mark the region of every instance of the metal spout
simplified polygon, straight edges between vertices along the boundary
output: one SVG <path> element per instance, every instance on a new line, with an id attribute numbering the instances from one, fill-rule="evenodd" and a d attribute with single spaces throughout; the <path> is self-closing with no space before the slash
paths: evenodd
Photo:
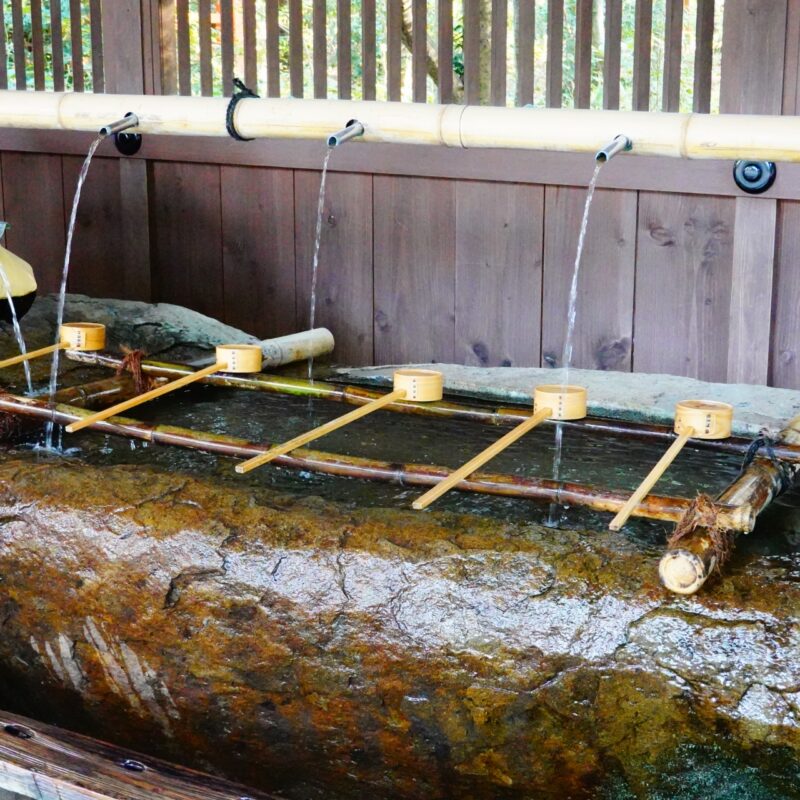
<path id="1" fill-rule="evenodd" d="M 102 127 L 99 131 L 99 135 L 106 137 L 110 135 L 114 135 L 139 125 L 139 119 L 133 112 L 129 112 L 125 117 L 110 124 Z"/>
<path id="2" fill-rule="evenodd" d="M 627 136 L 620 134 L 615 137 L 608 145 L 597 152 L 595 156 L 596 161 L 602 163 L 609 161 L 616 155 L 621 152 L 626 152 L 631 150 L 633 146 L 633 142 Z"/>
<path id="3" fill-rule="evenodd" d="M 336 147 L 356 137 L 363 135 L 365 131 L 365 126 L 359 121 L 355 119 L 348 121 L 345 128 L 331 135 L 327 139 L 327 145 L 331 148 Z"/>

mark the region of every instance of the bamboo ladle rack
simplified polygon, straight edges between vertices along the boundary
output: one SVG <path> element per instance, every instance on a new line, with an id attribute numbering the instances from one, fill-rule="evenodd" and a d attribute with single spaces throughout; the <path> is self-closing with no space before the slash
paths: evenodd
<path id="1" fill-rule="evenodd" d="M 621 529 L 635 508 L 647 495 L 690 439 L 722 439 L 730 437 L 732 428 L 733 408 L 730 404 L 715 401 L 688 400 L 677 403 L 674 424 L 674 430 L 678 437 L 660 459 L 610 523 L 609 528 L 616 531 Z"/>
<path id="2" fill-rule="evenodd" d="M 101 421 L 188 385 L 216 372 L 224 372 L 241 374 L 260 372 L 262 363 L 262 351 L 258 345 L 244 344 L 229 344 L 216 347 L 216 363 L 147 392 L 98 412 L 66 426 L 66 432 L 73 433 Z"/>
<path id="3" fill-rule="evenodd" d="M 0 368 L 8 367 L 47 355 L 60 350 L 87 351 L 99 351 L 105 347 L 106 337 L 106 327 L 100 323 L 84 322 L 63 323 L 59 330 L 59 343 L 0 361 Z"/>
<path id="4" fill-rule="evenodd" d="M 531 416 L 456 470 L 419 498 L 413 502 L 412 507 L 417 510 L 424 509 L 524 435 L 546 419 L 563 420 L 574 420 L 586 417 L 587 411 L 587 393 L 585 388 L 572 385 L 541 385 L 534 390 L 533 412 Z"/>
<path id="5" fill-rule="evenodd" d="M 443 398 L 443 376 L 441 372 L 424 369 L 401 369 L 394 372 L 393 379 L 393 391 L 365 405 L 279 445 L 274 446 L 266 452 L 235 466 L 236 473 L 244 474 L 310 442 L 322 437 L 384 407 L 390 403 L 405 399 L 414 402 L 437 402 Z"/>

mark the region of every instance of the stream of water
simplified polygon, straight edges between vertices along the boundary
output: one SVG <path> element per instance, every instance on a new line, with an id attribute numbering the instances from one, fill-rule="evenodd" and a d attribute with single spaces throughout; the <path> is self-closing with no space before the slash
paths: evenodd
<path id="1" fill-rule="evenodd" d="M 0 277 L 9 307 L 12 320 L 12 325 L 21 356 L 27 353 L 25 341 L 21 331 L 10 284 L 5 270 L 0 265 Z M 30 366 L 28 361 L 23 361 L 23 367 L 26 383 L 27 392 L 29 396 L 33 396 L 33 390 Z M 4 222 L 0 222 L 0 239 L 3 239 L 9 223 Z"/>
<path id="2" fill-rule="evenodd" d="M 60 329 L 63 322 L 65 301 L 70 263 L 74 230 L 82 189 L 86 179 L 91 162 L 97 148 L 103 139 L 104 135 L 100 135 L 92 142 L 80 171 L 72 206 L 68 229 L 57 310 L 56 330 L 56 338 L 54 343 L 58 345 L 60 334 Z M 56 350 L 53 355 L 51 366 L 49 388 L 49 404 L 53 405 L 57 385 L 60 356 L 60 350 Z M 53 447 L 53 423 L 49 422 L 46 426 L 45 437 L 45 449 L 50 451 Z"/>
<path id="3" fill-rule="evenodd" d="M 567 322 L 567 328 L 562 355 L 562 375 L 561 386 L 566 387 L 569 383 L 569 376 L 573 353 L 573 341 L 577 312 L 578 284 L 585 240 L 591 206 L 599 174 L 604 162 L 597 161 L 587 192 L 581 224 L 573 270 L 569 299 Z M 563 426 L 556 423 L 552 477 L 554 481 L 558 481 L 560 477 L 563 445 Z M 556 526 L 559 521 L 559 506 L 553 502 L 550 507 L 547 525 Z"/>
<path id="4" fill-rule="evenodd" d="M 319 258 L 324 207 L 326 181 L 329 161 L 334 148 L 328 147 L 323 163 L 318 202 L 312 265 L 309 323 L 309 330 L 313 330 L 315 325 L 315 316 Z M 313 381 L 313 365 L 314 361 L 313 354 L 308 357 L 308 368 L 307 372 L 309 381 Z"/>

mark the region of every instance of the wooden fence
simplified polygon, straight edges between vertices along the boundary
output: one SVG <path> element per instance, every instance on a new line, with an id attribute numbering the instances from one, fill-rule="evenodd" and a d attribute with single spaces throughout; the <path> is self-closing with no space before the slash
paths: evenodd
<path id="1" fill-rule="evenodd" d="M 582 155 L 349 144 L 334 153 L 324 218 L 317 320 L 335 330 L 338 360 L 351 363 L 443 360 L 490 365 L 558 364 L 578 220 L 592 163 Z M 800 388 L 800 276 L 800 166 L 780 164 L 777 184 L 763 197 L 744 196 L 731 181 L 731 162 L 691 162 L 633 156 L 622 156 L 604 167 L 594 209 L 580 287 L 576 364 L 595 368 L 660 372 Z M 323 142 L 213 140 L 190 137 L 148 137 L 136 158 L 120 158 L 105 142 L 88 178 L 75 244 L 71 289 L 92 294 L 183 303 L 265 337 L 299 328 L 307 322 L 310 260 Z M 88 135 L 0 130 L 0 215 L 11 222 L 8 245 L 35 264 L 43 290 L 54 289 L 63 255 L 65 220 Z M 720 106 L 725 112 L 797 113 L 800 68 L 800 0 L 726 0 L 721 65 Z M 148 47 L 153 37 L 130 35 L 130 30 L 158 31 L 162 17 L 139 0 L 101 4 L 105 50 L 103 77 L 106 92 L 152 92 L 160 80 L 160 60 Z"/>

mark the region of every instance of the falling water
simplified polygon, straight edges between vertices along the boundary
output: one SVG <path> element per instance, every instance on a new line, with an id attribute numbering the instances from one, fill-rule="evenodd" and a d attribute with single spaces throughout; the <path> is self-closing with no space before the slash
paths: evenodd
<path id="1" fill-rule="evenodd" d="M 56 345 L 59 341 L 60 329 L 63 322 L 65 300 L 71 255 L 73 236 L 81 193 L 92 159 L 97 148 L 104 137 L 100 135 L 92 142 L 80 172 L 73 201 L 69 222 L 57 310 L 56 329 Z M 57 384 L 60 351 L 56 350 L 53 355 L 51 366 L 49 389 L 49 405 L 53 405 Z M 53 441 L 53 422 L 48 422 L 46 427 L 45 450 L 51 450 Z"/>
<path id="2" fill-rule="evenodd" d="M 26 346 L 19 323 L 9 281 L 4 269 L 0 265 L 0 277 L 11 313 L 13 329 L 18 343 L 20 354 L 25 355 L 27 351 Z M 28 395 L 32 395 L 33 391 L 30 367 L 28 361 L 24 361 L 23 366 L 27 388 Z M 0 222 L 0 240 L 5 234 L 9 223 Z"/>
<path id="3" fill-rule="evenodd" d="M 573 338 L 577 313 L 578 282 L 586 233 L 588 225 L 590 209 L 600 170 L 605 162 L 598 160 L 592 177 L 588 187 L 578 241 L 569 297 L 567 328 L 562 355 L 562 388 L 569 384 L 569 375 L 573 353 Z M 554 456 L 553 465 L 553 480 L 557 482 L 560 478 L 563 438 L 563 427 L 560 423 L 556 423 Z M 557 524 L 558 505 L 554 502 L 550 506 L 549 514 L 546 524 L 553 526 Z"/>
<path id="4" fill-rule="evenodd" d="M 313 254 L 309 322 L 309 329 L 313 331 L 315 324 L 316 294 L 320 246 L 321 240 L 322 222 L 324 210 L 325 190 L 328 165 L 333 149 L 329 147 L 326 153 L 323 163 L 318 202 L 314 247 Z M 313 355 L 310 355 L 308 361 L 308 380 L 313 381 Z"/>

